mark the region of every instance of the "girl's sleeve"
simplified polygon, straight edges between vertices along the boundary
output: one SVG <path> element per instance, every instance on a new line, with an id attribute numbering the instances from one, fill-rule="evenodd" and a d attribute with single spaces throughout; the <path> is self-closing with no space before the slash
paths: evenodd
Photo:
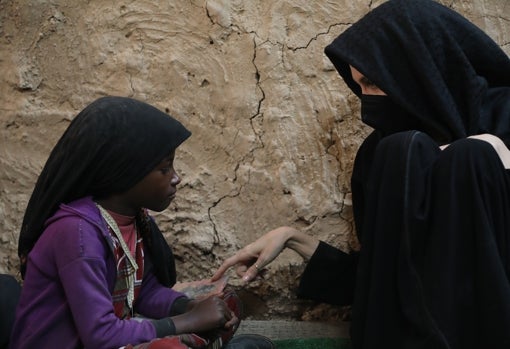
<path id="1" fill-rule="evenodd" d="M 149 258 L 145 257 L 144 274 L 141 290 L 135 305 L 135 309 L 139 314 L 152 319 L 159 319 L 178 314 L 183 312 L 183 309 L 187 303 L 188 299 L 184 294 L 176 291 L 171 288 L 161 285 L 154 274 L 152 264 Z"/>
<path id="2" fill-rule="evenodd" d="M 348 254 L 321 241 L 318 247 L 310 259 L 300 280 L 298 291 L 298 297 L 338 305 L 348 305 L 352 303 L 355 285 L 356 273 L 359 252 Z"/>

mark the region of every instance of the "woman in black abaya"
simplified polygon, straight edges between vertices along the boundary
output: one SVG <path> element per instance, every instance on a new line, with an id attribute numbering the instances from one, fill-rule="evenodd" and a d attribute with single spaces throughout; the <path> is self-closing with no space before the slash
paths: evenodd
<path id="1" fill-rule="evenodd" d="M 238 265 L 238 273 L 249 282 L 287 246 L 309 260 L 299 287 L 300 296 L 336 304 L 352 304 L 351 336 L 354 348 L 390 347 L 395 348 L 510 348 L 510 150 L 510 60 L 500 47 L 478 28 L 455 12 L 431 0 L 390 0 L 372 11 L 334 40 L 325 51 L 344 81 L 361 100 L 361 119 L 374 129 L 358 150 L 351 181 L 356 228 L 361 244 L 361 252 L 347 254 L 290 227 L 281 227 L 270 232 L 242 249 L 224 262 L 212 279 L 218 278 L 231 266 Z"/>

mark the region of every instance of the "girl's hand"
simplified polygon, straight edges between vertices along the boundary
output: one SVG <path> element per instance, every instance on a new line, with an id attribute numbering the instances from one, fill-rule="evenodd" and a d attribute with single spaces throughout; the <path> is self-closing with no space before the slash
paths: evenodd
<path id="1" fill-rule="evenodd" d="M 226 303 L 218 296 L 214 295 L 201 300 L 192 300 L 188 306 L 189 311 L 183 314 L 173 317 L 172 318 L 176 329 L 176 333 L 203 332 L 219 329 L 228 329 L 239 323 L 239 320 L 228 307 Z"/>

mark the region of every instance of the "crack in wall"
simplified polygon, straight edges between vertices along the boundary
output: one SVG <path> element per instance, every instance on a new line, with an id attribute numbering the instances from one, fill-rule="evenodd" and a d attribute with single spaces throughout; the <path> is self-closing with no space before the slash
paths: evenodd
<path id="1" fill-rule="evenodd" d="M 144 66 L 145 58 L 144 54 L 145 48 L 145 44 L 143 40 L 143 32 L 142 30 L 137 28 L 132 33 L 136 32 L 138 35 L 138 41 L 140 46 L 139 53 L 139 54 L 141 58 L 141 66 Z M 126 73 L 128 74 L 128 78 L 131 91 L 129 97 L 133 97 L 136 93 L 136 89 L 134 85 L 133 76 L 130 71 L 130 67 L 126 67 Z M 137 73 L 141 72 L 137 69 Z"/>
<path id="2" fill-rule="evenodd" d="M 487 14 L 485 15 L 484 15 L 480 18 L 487 19 L 492 19 L 492 20 L 496 19 L 497 20 L 501 20 L 505 22 L 510 22 L 510 18 L 505 17 L 500 15 L 493 15 Z"/>
<path id="3" fill-rule="evenodd" d="M 254 119 L 258 117 L 263 117 L 262 105 L 266 97 L 265 92 L 261 85 L 259 68 L 256 63 L 257 52 L 256 33 L 245 33 L 253 35 L 253 50 L 252 63 L 255 69 L 255 83 L 261 94 L 257 104 L 257 108 L 254 114 L 249 118 L 251 127 L 253 134 L 257 137 L 259 145 L 252 148 L 248 153 L 243 156 L 235 166 L 234 173 L 233 183 L 237 182 L 238 176 L 238 171 L 241 165 L 246 162 L 253 161 L 254 153 L 259 149 L 264 148 L 264 143 L 262 139 L 262 135 L 258 133 L 254 125 Z M 213 226 L 214 240 L 215 245 L 219 243 L 219 234 L 211 211 L 225 199 L 230 198 L 239 197 L 244 186 L 243 184 L 239 184 L 238 190 L 233 194 L 228 194 L 221 197 L 208 208 L 208 217 Z M 250 173 L 248 170 L 248 177 L 246 183 L 250 183 Z"/>
<path id="4" fill-rule="evenodd" d="M 288 46 L 287 47 L 287 48 L 295 52 L 296 51 L 304 49 L 307 49 L 312 42 L 318 40 L 319 36 L 329 35 L 332 29 L 332 28 L 340 26 L 347 26 L 352 25 L 352 22 L 348 22 L 346 23 L 336 23 L 329 25 L 328 29 L 324 32 L 320 32 L 310 39 L 306 45 L 293 48 L 294 47 Z"/>
<path id="5" fill-rule="evenodd" d="M 213 17 L 214 17 L 209 11 L 209 5 L 208 1 L 205 1 L 205 8 L 206 14 L 212 25 L 217 25 L 223 28 L 228 29 L 233 27 L 233 24 L 231 23 L 228 25 L 224 25 L 219 22 L 221 21 L 215 21 Z"/>
<path id="6" fill-rule="evenodd" d="M 305 46 L 294 48 L 288 47 L 291 51 L 295 52 L 299 50 L 308 49 L 311 43 L 317 40 L 321 36 L 330 34 L 333 28 L 338 27 L 344 26 L 348 26 L 352 25 L 352 22 L 343 23 L 342 22 L 332 24 L 328 27 L 327 31 L 318 33 L 318 34 L 311 38 Z M 345 203 L 344 201 L 346 194 L 340 184 L 341 180 L 342 173 L 339 171 L 336 176 L 335 186 L 337 190 L 342 196 L 342 200 L 340 203 L 339 211 L 337 212 L 340 216 L 342 214 L 345 207 Z M 327 157 L 327 155 L 333 155 L 329 150 L 337 143 L 334 139 L 334 129 L 332 126 L 329 130 L 328 135 L 329 138 L 324 148 L 325 149 L 324 153 Z M 341 160 L 337 151 L 334 156 L 335 159 L 340 168 Z M 320 120 L 318 118 L 318 111 L 314 115 L 316 122 L 320 124 Z M 374 1 L 370 1 L 369 7 L 371 7 Z M 342 116 L 342 120 L 339 122 L 344 122 L 345 116 Z M 315 220 L 314 218 L 310 224 L 314 224 Z M 314 217 L 317 219 L 319 217 Z"/>
<path id="7" fill-rule="evenodd" d="M 135 95 L 136 91 L 134 87 L 133 78 L 132 74 L 129 71 L 129 69 L 126 69 L 126 72 L 128 76 L 129 85 L 131 90 L 130 94 L 127 96 L 132 97 Z"/>
<path id="8" fill-rule="evenodd" d="M 216 24 L 211 15 L 209 12 L 208 6 L 208 2 L 206 0 L 205 3 L 205 10 L 207 18 L 209 19 L 212 25 Z"/>
<path id="9" fill-rule="evenodd" d="M 264 143 L 262 138 L 263 134 L 257 132 L 254 122 L 257 117 L 263 117 L 262 106 L 266 96 L 261 84 L 261 76 L 259 68 L 256 63 L 258 45 L 256 39 L 259 37 L 255 31 L 247 32 L 233 25 L 230 26 L 231 31 L 228 33 L 227 37 L 232 34 L 234 27 L 240 32 L 253 35 L 253 54 L 252 63 L 255 68 L 255 75 L 256 85 L 262 95 L 258 102 L 257 109 L 255 113 L 250 118 L 250 124 L 253 131 L 253 134 L 257 136 L 260 146 L 256 146 L 238 162 L 234 170 L 234 177 L 233 182 L 236 182 L 238 178 L 238 171 L 242 163 L 249 162 L 248 158 L 253 158 L 255 151 L 264 147 Z M 305 46 L 293 48 L 284 44 L 272 41 L 268 39 L 262 42 L 261 45 L 269 43 L 275 46 L 279 46 L 282 51 L 286 48 L 294 52 L 308 48 L 312 42 L 318 40 L 319 37 L 330 34 L 332 29 L 339 26 L 347 26 L 353 23 L 336 23 L 329 25 L 327 31 L 318 33 L 308 41 Z M 224 195 L 212 204 L 208 209 L 208 216 L 213 226 L 215 244 L 219 243 L 219 236 L 215 222 L 211 211 L 225 199 L 239 196 L 244 186 L 241 184 L 235 194 Z M 320 218 L 314 215 L 310 220 L 303 217 L 297 217 L 296 222 L 306 223 L 307 226 L 311 226 Z M 343 200 L 345 197 L 345 193 L 342 194 L 339 211 L 334 214 L 342 215 L 345 205 Z M 340 193 L 341 192 L 338 178 L 335 185 Z M 212 24 L 216 24 L 207 11 L 206 12 Z M 331 140 L 333 137 L 333 128 L 328 132 Z M 285 65 L 284 56 L 282 53 L 281 63 Z M 250 176 L 248 172 L 248 178 L 246 183 L 250 183 Z M 335 156 L 336 161 L 340 162 L 337 156 Z M 327 148 L 334 146 L 331 143 Z M 326 155 L 327 153 L 328 149 L 326 149 Z"/>

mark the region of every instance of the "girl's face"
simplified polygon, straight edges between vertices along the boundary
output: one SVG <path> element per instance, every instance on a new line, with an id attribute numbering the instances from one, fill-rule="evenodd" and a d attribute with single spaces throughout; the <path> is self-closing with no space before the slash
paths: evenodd
<path id="1" fill-rule="evenodd" d="M 153 211 L 160 212 L 166 209 L 175 197 L 177 188 L 176 187 L 181 181 L 173 166 L 175 151 L 174 151 L 159 164 L 155 168 L 133 187 L 123 194 L 123 200 L 127 206 L 132 208 L 135 214 L 142 207 Z"/>

